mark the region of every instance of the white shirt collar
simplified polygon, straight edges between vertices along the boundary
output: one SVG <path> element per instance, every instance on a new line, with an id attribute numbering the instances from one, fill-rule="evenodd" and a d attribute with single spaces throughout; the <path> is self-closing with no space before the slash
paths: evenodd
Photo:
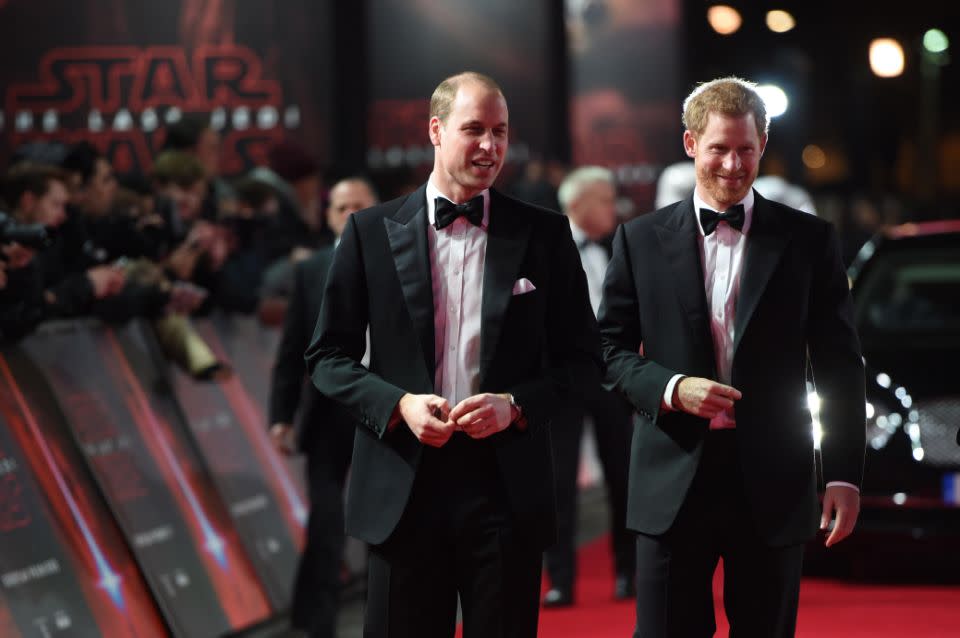
<path id="1" fill-rule="evenodd" d="M 570 219 L 570 225 L 572 237 L 576 245 L 579 246 L 586 242 L 588 238 L 586 232 L 578 226 Z"/>
<path id="2" fill-rule="evenodd" d="M 741 231 L 743 235 L 747 235 L 751 226 L 753 209 L 754 209 L 755 198 L 753 189 L 751 188 L 743 199 L 738 203 L 743 205 L 745 214 L 744 225 Z M 693 203 L 695 219 L 701 236 L 705 236 L 700 219 L 699 212 L 700 208 L 706 208 L 712 210 L 716 209 L 712 206 L 706 204 L 699 194 L 699 186 L 695 188 L 693 195 Z"/>
<path id="3" fill-rule="evenodd" d="M 450 201 L 455 201 L 443 193 L 435 186 L 432 172 L 426 186 L 426 200 L 428 219 L 431 226 L 435 223 L 435 201 L 436 197 L 442 197 Z M 489 189 L 485 189 L 480 194 L 483 198 L 484 213 L 481 227 L 485 230 L 489 227 L 490 194 Z"/>

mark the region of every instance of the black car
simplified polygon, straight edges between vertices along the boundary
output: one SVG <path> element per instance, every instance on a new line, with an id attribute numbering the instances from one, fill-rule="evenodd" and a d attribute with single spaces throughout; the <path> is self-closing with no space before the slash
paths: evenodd
<path id="1" fill-rule="evenodd" d="M 865 244 L 848 270 L 855 307 L 856 326 L 861 340 L 867 372 L 867 448 L 860 520 L 853 536 L 828 551 L 822 548 L 822 540 L 808 548 L 808 573 L 837 573 L 838 569 L 859 576 L 960 581 L 960 447 L 957 434 L 960 423 L 960 220 L 901 225 L 883 232 Z M 816 430 L 816 393 L 810 395 Z"/>

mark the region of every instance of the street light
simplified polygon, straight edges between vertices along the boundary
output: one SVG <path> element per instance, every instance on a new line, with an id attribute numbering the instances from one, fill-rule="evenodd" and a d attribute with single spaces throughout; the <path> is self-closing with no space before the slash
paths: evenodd
<path id="1" fill-rule="evenodd" d="M 772 10 L 767 12 L 766 17 L 766 24 L 769 29 L 776 33 L 784 33 L 790 31 L 796 26 L 796 22 L 794 18 L 789 12 L 782 10 Z"/>
<path id="2" fill-rule="evenodd" d="M 787 95 L 780 87 L 772 84 L 761 84 L 756 87 L 757 92 L 763 101 L 768 116 L 772 119 L 784 114 L 788 108 L 789 102 Z"/>
<path id="3" fill-rule="evenodd" d="M 876 38 L 869 45 L 869 58 L 871 70 L 879 77 L 887 78 L 896 77 L 902 74 L 904 69 L 904 54 L 903 49 L 899 42 L 892 38 Z"/>
<path id="4" fill-rule="evenodd" d="M 708 22 L 715 32 L 722 35 L 729 35 L 734 33 L 739 29 L 742 24 L 742 18 L 739 12 L 732 7 L 725 5 L 714 5 L 709 8 L 707 12 L 707 18 Z"/>
<path id="5" fill-rule="evenodd" d="M 936 54 L 945 53 L 949 47 L 949 41 L 945 33 L 938 29 L 930 29 L 923 35 L 923 46 L 929 53 Z"/>
<path id="6" fill-rule="evenodd" d="M 934 28 L 925 31 L 922 41 L 923 49 L 920 58 L 921 87 L 919 105 L 920 110 L 918 135 L 919 157 L 918 173 L 915 182 L 917 194 L 926 201 L 934 201 L 937 193 L 937 177 L 940 172 L 938 148 L 940 137 L 940 112 L 938 107 L 941 93 L 941 68 L 949 62 L 949 40 L 943 31 Z"/>

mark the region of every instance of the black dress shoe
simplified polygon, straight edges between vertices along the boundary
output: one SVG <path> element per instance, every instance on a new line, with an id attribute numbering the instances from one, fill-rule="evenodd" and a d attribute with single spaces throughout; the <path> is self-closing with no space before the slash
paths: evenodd
<path id="1" fill-rule="evenodd" d="M 621 575 L 616 576 L 615 583 L 615 598 L 618 600 L 628 600 L 636 598 L 636 586 L 634 577 L 631 575 Z"/>
<path id="2" fill-rule="evenodd" d="M 548 590 L 543 599 L 543 607 L 548 608 L 554 608 L 569 607 L 573 605 L 573 597 L 571 591 L 566 589 L 554 587 Z"/>

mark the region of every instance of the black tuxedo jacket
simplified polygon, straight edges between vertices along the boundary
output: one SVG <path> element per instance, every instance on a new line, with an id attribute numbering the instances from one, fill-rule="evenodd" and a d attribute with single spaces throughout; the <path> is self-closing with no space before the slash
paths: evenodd
<path id="1" fill-rule="evenodd" d="M 269 403 L 270 424 L 281 422 L 296 424 L 296 441 L 298 450 L 308 453 L 316 446 L 330 441 L 329 432 L 332 428 L 354 428 L 353 421 L 340 405 L 317 392 L 313 386 L 305 384 L 306 372 L 303 355 L 309 345 L 319 314 L 325 282 L 334 252 L 332 247 L 319 248 L 309 259 L 297 264 L 294 269 L 294 280 L 273 370 Z"/>
<path id="2" fill-rule="evenodd" d="M 434 312 L 424 185 L 412 194 L 351 215 L 329 273 L 318 326 L 305 358 L 314 384 L 325 395 L 343 404 L 358 422 L 347 505 L 347 533 L 373 544 L 380 544 L 390 536 L 407 504 L 423 448 L 406 425 L 386 431 L 391 414 L 404 393 L 435 393 Z M 544 547 L 555 539 L 555 512 L 549 426 L 560 399 L 599 380 L 599 340 L 582 269 L 565 216 L 529 205 L 492 190 L 482 295 L 480 366 L 480 392 L 512 392 L 530 424 L 524 432 L 512 426 L 491 438 L 516 529 Z M 365 328 L 369 323 L 371 346 L 370 371 L 358 363 L 365 346 Z M 525 276 L 537 289 L 521 295 L 511 294 L 516 281 Z"/>
<path id="3" fill-rule="evenodd" d="M 732 385 L 744 394 L 734 407 L 745 489 L 760 534 L 771 546 L 804 542 L 815 533 L 818 515 L 814 448 L 805 381 L 809 364 L 821 399 L 823 473 L 825 481 L 861 482 L 865 444 L 864 370 L 838 240 L 831 225 L 813 216 L 767 200 L 756 194 L 736 309 Z M 681 412 L 659 412 L 664 389 L 674 373 L 716 379 L 716 368 L 692 198 L 630 221 L 618 230 L 604 286 L 604 298 L 599 314 L 608 384 L 622 391 L 639 412 L 632 443 L 628 520 L 629 528 L 652 535 L 664 533 L 671 525 L 687 493 L 698 464 L 709 421 Z"/>

